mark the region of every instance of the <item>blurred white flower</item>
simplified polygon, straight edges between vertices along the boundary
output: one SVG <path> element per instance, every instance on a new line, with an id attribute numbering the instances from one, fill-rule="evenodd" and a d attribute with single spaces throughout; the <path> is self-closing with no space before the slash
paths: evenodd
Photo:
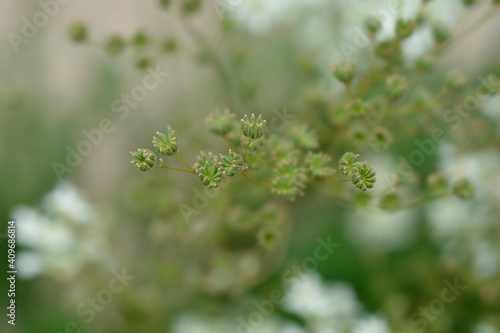
<path id="1" fill-rule="evenodd" d="M 286 293 L 283 303 L 284 308 L 288 310 L 304 317 L 334 318 L 341 320 L 348 320 L 356 315 L 359 307 L 353 289 L 346 284 L 338 283 L 330 285 L 326 285 L 321 281 L 321 277 L 315 273 L 308 273 L 297 278 Z"/>
<path id="2" fill-rule="evenodd" d="M 16 259 L 17 269 L 20 277 L 25 279 L 29 279 L 41 274 L 43 269 L 42 258 L 39 254 L 28 251 L 23 251 L 18 254 Z"/>
<path id="3" fill-rule="evenodd" d="M 385 319 L 378 316 L 373 315 L 368 317 L 358 320 L 355 324 L 352 331 L 354 333 L 390 333 L 390 329 Z"/>
<path id="4" fill-rule="evenodd" d="M 499 331 L 489 324 L 484 322 L 480 322 L 474 326 L 472 333 L 499 333 Z"/>
<path id="5" fill-rule="evenodd" d="M 76 187 L 72 184 L 68 182 L 63 182 L 57 186 L 54 190 L 45 197 L 45 204 L 49 210 L 56 214 L 59 213 L 65 215 L 74 222 L 87 223 L 91 220 L 93 213 L 93 209 L 89 203 L 84 200 Z"/>
<path id="6" fill-rule="evenodd" d="M 213 318 L 203 316 L 193 313 L 183 313 L 176 317 L 169 332 L 176 333 L 183 333 L 187 332 L 192 333 L 219 333 L 242 332 L 247 332 L 249 329 L 242 330 L 236 319 L 238 315 L 227 315 L 223 317 Z M 251 333 L 274 333 L 278 332 L 283 333 L 304 333 L 304 330 L 295 324 L 287 323 L 275 318 L 272 318 L 264 321 L 261 325 L 251 328 Z"/>
<path id="7" fill-rule="evenodd" d="M 87 263 L 105 259 L 106 243 L 104 227 L 91 204 L 85 201 L 75 186 L 69 183 L 59 183 L 55 189 L 44 197 L 42 209 L 37 209 L 23 206 L 14 208 L 11 213 L 12 218 L 16 221 L 17 229 L 16 237 L 18 244 L 28 249 L 19 252 L 17 266 L 20 276 L 27 279 L 43 274 L 53 275 L 59 278 L 71 277 L 77 274 L 82 267 Z"/>
<path id="8" fill-rule="evenodd" d="M 307 0 L 275 0 L 271 1 L 265 0 L 243 0 L 239 1 L 235 1 L 234 9 L 232 11 L 236 17 L 236 21 L 250 31 L 257 34 L 267 33 L 273 26 L 280 23 L 283 19 L 288 18 L 292 15 L 299 13 L 306 7 L 315 7 L 320 6 L 326 2 L 326 0 L 309 1 Z"/>
<path id="9" fill-rule="evenodd" d="M 476 273 L 480 278 L 485 279 L 491 278 L 497 274 L 499 269 L 499 265 L 500 259 L 498 251 L 490 242 L 485 240 L 482 240 L 473 246 L 473 267 Z"/>

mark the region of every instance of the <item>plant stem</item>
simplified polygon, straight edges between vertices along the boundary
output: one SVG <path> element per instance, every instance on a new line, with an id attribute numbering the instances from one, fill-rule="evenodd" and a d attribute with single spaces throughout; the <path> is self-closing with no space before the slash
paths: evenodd
<path id="1" fill-rule="evenodd" d="M 252 141 L 250 138 L 249 140 L 244 153 L 243 162 L 246 162 L 246 158 L 248 149 Z"/>
<path id="2" fill-rule="evenodd" d="M 393 102 L 394 101 L 390 100 L 383 116 L 382 117 L 380 124 L 381 125 L 383 125 L 387 119 L 390 114 L 392 110 Z"/>
<path id="3" fill-rule="evenodd" d="M 249 178 L 245 173 L 246 172 L 242 172 L 241 175 L 250 182 L 257 185 L 265 187 L 266 187 L 270 186 L 266 183 L 259 183 Z"/>
<path id="4" fill-rule="evenodd" d="M 183 172 L 192 173 L 194 174 L 196 172 L 192 169 L 189 170 L 183 169 L 172 167 L 161 165 L 155 164 L 155 167 L 158 167 L 171 170 L 179 171 Z"/>
<path id="5" fill-rule="evenodd" d="M 179 156 L 177 152 L 176 151 L 175 156 L 191 171 L 191 172 L 195 172 L 194 171 L 191 166 L 190 166 Z"/>
<path id="6" fill-rule="evenodd" d="M 351 180 L 349 179 L 337 180 L 339 179 L 333 179 L 329 180 L 326 181 L 330 182 L 343 183 L 347 182 L 351 182 Z"/>
<path id="7" fill-rule="evenodd" d="M 353 96 L 351 89 L 350 83 L 345 83 L 345 86 L 349 97 L 351 101 L 354 99 Z"/>

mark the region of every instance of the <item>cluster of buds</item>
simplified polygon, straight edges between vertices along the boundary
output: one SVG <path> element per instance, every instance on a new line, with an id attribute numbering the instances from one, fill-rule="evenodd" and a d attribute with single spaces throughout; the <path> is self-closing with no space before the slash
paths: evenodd
<path id="1" fill-rule="evenodd" d="M 298 194 L 302 195 L 305 187 L 305 179 L 306 181 L 305 170 L 302 168 L 297 166 L 297 160 L 285 160 L 277 165 L 274 171 L 274 177 L 271 183 L 271 192 L 276 195 L 285 199 L 294 200 L 295 196 Z"/>
<path id="2" fill-rule="evenodd" d="M 221 160 L 220 164 L 222 172 L 222 174 L 228 177 L 232 177 L 239 174 L 245 170 L 245 165 L 241 155 L 233 152 L 229 149 L 229 155 L 221 155 Z"/>
<path id="3" fill-rule="evenodd" d="M 219 162 L 213 162 L 205 161 L 205 163 L 199 167 L 197 173 L 199 178 L 203 185 L 209 188 L 216 188 L 221 181 L 222 174 Z"/>
<path id="4" fill-rule="evenodd" d="M 348 111 L 351 115 L 356 117 L 360 117 L 366 114 L 367 112 L 367 107 L 366 103 L 362 100 L 358 98 L 356 100 L 350 101 L 347 107 Z"/>
<path id="5" fill-rule="evenodd" d="M 446 87 L 449 91 L 454 92 L 455 92 L 461 89 L 466 85 L 467 81 L 467 80 L 463 72 L 459 69 L 454 69 L 447 74 L 446 81 Z"/>
<path id="6" fill-rule="evenodd" d="M 206 124 L 210 132 L 216 135 L 224 136 L 230 133 L 235 125 L 233 120 L 234 114 L 229 113 L 229 109 L 225 109 L 223 113 L 216 109 L 215 113 L 211 113 L 206 119 Z"/>
<path id="7" fill-rule="evenodd" d="M 408 82 L 407 79 L 401 76 L 397 75 L 393 75 L 386 78 L 386 90 L 389 95 L 390 99 L 393 101 L 395 101 L 402 97 L 407 90 L 408 86 Z"/>
<path id="8" fill-rule="evenodd" d="M 374 183 L 378 180 L 374 177 L 377 172 L 371 167 L 367 166 L 366 161 L 362 163 L 356 161 L 359 156 L 360 155 L 349 152 L 346 152 L 339 161 L 339 164 L 341 172 L 350 177 L 353 184 L 362 191 L 366 191 L 368 189 L 374 187 Z"/>
<path id="9" fill-rule="evenodd" d="M 416 22 L 412 20 L 405 21 L 401 19 L 399 19 L 396 24 L 396 34 L 399 39 L 404 39 L 412 35 L 414 31 L 416 26 Z"/>
<path id="10" fill-rule="evenodd" d="M 336 170 L 333 168 L 327 166 L 328 162 L 332 159 L 328 155 L 321 153 L 315 153 L 309 152 L 305 159 L 305 165 L 309 175 L 314 178 L 323 178 L 328 177 L 334 174 Z"/>
<path id="11" fill-rule="evenodd" d="M 356 67 L 355 62 L 347 61 L 347 62 L 340 64 L 333 64 L 332 69 L 334 76 L 340 81 L 345 84 L 350 84 L 354 77 L 355 69 Z"/>
<path id="12" fill-rule="evenodd" d="M 178 152 L 179 148 L 179 144 L 176 137 L 174 129 L 173 131 L 170 126 L 167 126 L 167 135 L 159 132 L 155 132 L 160 138 L 153 137 L 153 145 L 158 153 L 164 156 L 171 156 Z"/>
<path id="13" fill-rule="evenodd" d="M 472 184 L 468 179 L 463 178 L 459 180 L 453 185 L 453 194 L 462 199 L 469 199 L 473 196 L 475 192 L 475 188 Z"/>
<path id="14" fill-rule="evenodd" d="M 263 136 L 267 128 L 267 124 L 266 120 L 263 120 L 261 114 L 257 119 L 253 113 L 249 119 L 246 114 L 241 121 L 241 128 L 244 135 L 250 139 L 257 139 Z"/>
<path id="15" fill-rule="evenodd" d="M 69 36 L 72 41 L 76 42 L 85 42 L 87 38 L 87 29 L 86 25 L 82 22 L 74 22 L 70 27 L 68 31 Z"/>
<path id="16" fill-rule="evenodd" d="M 134 158 L 131 162 L 131 163 L 135 164 L 138 169 L 144 172 L 144 171 L 148 171 L 152 169 L 155 165 L 156 160 L 156 156 L 151 150 L 143 148 L 139 148 L 136 152 L 130 152 Z"/>
<path id="17" fill-rule="evenodd" d="M 377 180 L 375 177 L 376 172 L 372 166 L 368 167 L 365 161 L 359 165 L 353 168 L 351 174 L 351 180 L 354 185 L 362 191 L 365 191 L 370 188 L 373 188 L 375 183 Z"/>
<path id="18" fill-rule="evenodd" d="M 357 166 L 360 163 L 356 161 L 359 156 L 359 154 L 355 154 L 351 152 L 346 152 L 341 158 L 339 161 L 339 166 L 342 173 L 348 176 L 350 176 L 353 168 Z"/>

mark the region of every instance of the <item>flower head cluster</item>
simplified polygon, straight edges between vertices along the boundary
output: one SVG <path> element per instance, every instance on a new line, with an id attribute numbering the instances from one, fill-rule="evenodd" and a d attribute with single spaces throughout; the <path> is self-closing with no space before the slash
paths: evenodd
<path id="1" fill-rule="evenodd" d="M 213 188 L 218 186 L 221 181 L 222 174 L 219 162 L 209 161 L 205 161 L 205 163 L 198 168 L 198 176 L 203 185 L 209 188 Z"/>
<path id="2" fill-rule="evenodd" d="M 167 126 L 167 135 L 159 132 L 155 132 L 160 138 L 154 137 L 153 140 L 153 145 L 158 153 L 165 156 L 171 156 L 178 152 L 179 148 L 179 144 L 176 137 L 174 129 L 173 131 L 170 126 Z"/>
<path id="3" fill-rule="evenodd" d="M 271 192 L 280 197 L 287 199 L 293 200 L 297 194 L 303 194 L 303 190 L 305 187 L 305 180 L 306 180 L 304 168 L 299 167 L 296 160 L 285 160 L 277 165 L 274 171 L 274 177 L 271 183 Z"/>
<path id="4" fill-rule="evenodd" d="M 351 62 L 349 61 L 344 63 L 338 64 L 333 64 L 332 69 L 334 76 L 340 81 L 345 84 L 348 84 L 353 80 L 356 66 L 355 62 Z"/>
<path id="5" fill-rule="evenodd" d="M 241 121 L 241 128 L 245 136 L 251 139 L 257 139 L 261 137 L 265 132 L 267 128 L 267 124 L 266 120 L 263 120 L 261 114 L 257 119 L 253 113 L 249 119 L 246 114 Z"/>
<path id="6" fill-rule="evenodd" d="M 206 124 L 210 132 L 216 135 L 224 136 L 230 133 L 234 126 L 234 122 L 233 120 L 234 114 L 229 113 L 229 109 L 225 109 L 223 113 L 216 109 L 215 113 L 210 113 L 206 120 Z"/>
<path id="7" fill-rule="evenodd" d="M 138 169 L 142 171 L 147 171 L 152 169 L 155 165 L 156 160 L 156 156 L 151 150 L 143 148 L 139 148 L 136 152 L 130 152 L 134 158 L 131 162 L 131 163 L 135 164 Z"/>
<path id="8" fill-rule="evenodd" d="M 376 172 L 372 166 L 368 167 L 365 161 L 361 164 L 353 168 L 351 174 L 351 179 L 352 183 L 362 191 L 365 191 L 370 188 L 373 188 L 375 183 L 377 180 L 375 177 Z"/>
<path id="9" fill-rule="evenodd" d="M 401 76 L 397 75 L 392 75 L 387 78 L 386 83 L 386 89 L 389 96 L 393 101 L 397 100 L 402 97 L 407 90 L 408 86 L 408 82 L 407 79 Z"/>
<path id="10" fill-rule="evenodd" d="M 353 168 L 360 164 L 358 163 L 360 162 L 356 162 L 356 160 L 359 156 L 359 154 L 355 154 L 351 152 L 346 152 L 341 158 L 339 161 L 339 165 L 341 172 L 348 176 L 350 176 Z"/>
<path id="11" fill-rule="evenodd" d="M 232 177 L 237 175 L 241 173 L 245 168 L 244 162 L 241 155 L 233 152 L 230 149 L 228 155 L 221 155 L 221 161 L 220 163 L 222 174 L 228 177 Z"/>
<path id="12" fill-rule="evenodd" d="M 330 176 L 335 173 L 335 169 L 327 166 L 327 163 L 332 159 L 328 155 L 321 153 L 315 153 L 309 152 L 305 159 L 305 165 L 308 172 L 313 178 L 322 178 Z"/>

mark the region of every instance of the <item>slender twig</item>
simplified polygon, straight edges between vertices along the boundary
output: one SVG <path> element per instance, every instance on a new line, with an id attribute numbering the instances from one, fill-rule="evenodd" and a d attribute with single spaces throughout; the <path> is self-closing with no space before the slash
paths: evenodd
<path id="1" fill-rule="evenodd" d="M 390 100 L 384 113 L 384 114 L 381 119 L 380 125 L 383 125 L 388 118 L 392 110 L 393 105 L 393 101 L 391 100 Z"/>
<path id="2" fill-rule="evenodd" d="M 252 141 L 250 138 L 249 140 L 244 153 L 243 161 L 246 162 L 247 152 Z"/>
<path id="3" fill-rule="evenodd" d="M 265 187 L 269 187 L 269 184 L 267 183 L 260 183 L 253 180 L 248 177 L 245 173 L 246 172 L 242 172 L 241 174 L 245 179 L 254 184 Z"/>
<path id="4" fill-rule="evenodd" d="M 155 167 L 158 167 L 166 169 L 178 171 L 190 173 L 195 173 L 195 171 L 191 169 L 191 170 L 182 169 L 178 168 L 172 167 L 161 165 L 155 164 Z"/>
<path id="5" fill-rule="evenodd" d="M 345 179 L 341 180 L 337 179 L 332 179 L 328 180 L 325 180 L 329 182 L 342 183 L 351 182 L 351 180 L 349 179 Z"/>
<path id="6" fill-rule="evenodd" d="M 351 101 L 354 99 L 351 89 L 351 87 L 350 83 L 345 83 L 345 86 L 349 97 Z"/>
<path id="7" fill-rule="evenodd" d="M 175 156 L 188 168 L 191 172 L 195 172 L 194 171 L 191 166 L 188 166 L 190 165 L 186 163 L 178 154 L 179 153 L 175 153 Z"/>

